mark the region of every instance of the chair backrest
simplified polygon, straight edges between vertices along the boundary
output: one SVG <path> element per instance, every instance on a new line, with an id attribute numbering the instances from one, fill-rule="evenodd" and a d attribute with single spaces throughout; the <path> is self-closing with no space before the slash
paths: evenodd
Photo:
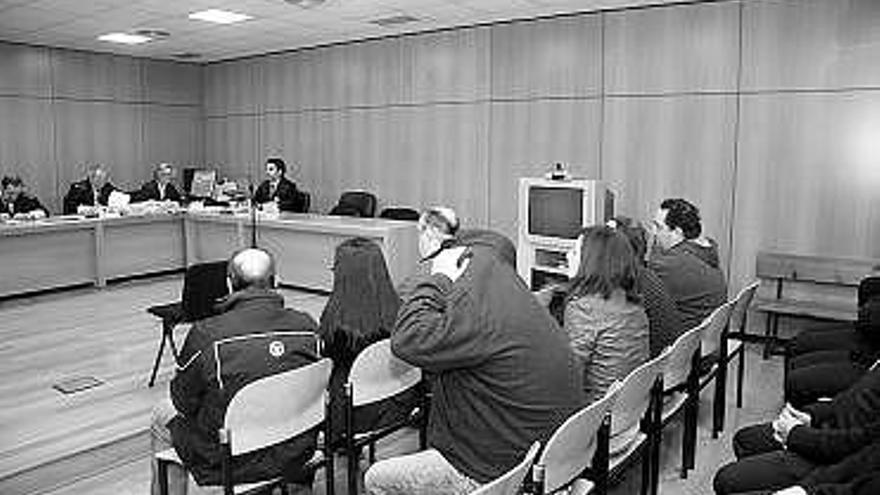
<path id="1" fill-rule="evenodd" d="M 721 335 L 728 326 L 733 305 L 733 301 L 728 301 L 717 308 L 708 316 L 700 326 L 703 327 L 701 341 L 701 352 L 703 357 L 715 353 L 719 350 L 721 343 Z"/>
<path id="2" fill-rule="evenodd" d="M 350 370 L 348 380 L 352 389 L 352 405 L 355 407 L 379 401 L 397 394 L 418 384 L 421 380 L 422 376 L 420 368 L 411 365 L 396 357 L 391 351 L 389 339 L 384 339 L 370 345 L 357 355 Z"/>
<path id="3" fill-rule="evenodd" d="M 374 194 L 364 191 L 347 191 L 342 193 L 338 202 L 334 209 L 340 211 L 340 214 L 345 214 L 350 211 L 358 211 L 358 216 L 365 217 L 374 217 L 375 215 L 377 200 Z"/>
<path id="4" fill-rule="evenodd" d="M 663 383 L 666 390 L 679 387 L 686 382 L 691 371 L 694 353 L 699 349 L 701 341 L 702 324 L 680 335 L 670 347 L 666 361 L 663 368 Z"/>
<path id="5" fill-rule="evenodd" d="M 556 429 L 548 441 L 537 463 L 545 468 L 544 493 L 551 493 L 569 484 L 581 474 L 592 462 L 597 446 L 597 433 L 616 399 L 619 389 L 619 383 L 609 388 L 603 397 L 575 413 Z"/>
<path id="6" fill-rule="evenodd" d="M 418 221 L 420 216 L 419 212 L 415 209 L 403 207 L 390 207 L 382 210 L 379 216 L 382 218 L 398 220 Z"/>
<path id="7" fill-rule="evenodd" d="M 294 437 L 320 424 L 325 418 L 325 404 L 324 397 L 329 381 L 333 361 L 326 357 L 317 362 L 296 369 L 259 379 L 245 386 L 234 395 L 226 411 L 224 426 L 231 433 L 230 446 L 233 457 L 276 444 Z"/>
<path id="8" fill-rule="evenodd" d="M 535 441 L 531 446 L 521 462 L 501 476 L 474 491 L 469 495 L 518 495 L 523 482 L 531 467 L 537 454 L 540 449 L 540 442 Z"/>
<path id="9" fill-rule="evenodd" d="M 190 322 L 205 318 L 214 314 L 214 306 L 217 300 L 228 295 L 228 287 L 226 282 L 227 272 L 227 260 L 195 264 L 188 267 L 185 274 L 182 295 L 182 309 L 185 321 Z"/>
<path id="10" fill-rule="evenodd" d="M 739 292 L 733 301 L 733 305 L 730 317 L 730 328 L 734 331 L 740 332 L 745 331 L 746 315 L 749 306 L 760 284 L 760 281 L 755 281 L 744 288 Z"/>
<path id="11" fill-rule="evenodd" d="M 662 374 L 664 365 L 668 358 L 670 349 L 668 348 L 663 352 L 653 359 L 641 365 L 624 378 L 611 410 L 612 420 L 611 424 L 610 453 L 614 454 L 627 448 L 639 433 L 640 422 L 651 403 L 651 390 L 658 376 Z"/>

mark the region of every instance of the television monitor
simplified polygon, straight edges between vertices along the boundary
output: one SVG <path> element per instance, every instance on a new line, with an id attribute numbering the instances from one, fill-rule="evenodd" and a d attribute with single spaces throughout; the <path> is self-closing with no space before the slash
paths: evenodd
<path id="1" fill-rule="evenodd" d="M 570 239 L 576 239 L 583 224 L 583 204 L 584 190 L 580 188 L 548 187 L 535 186 L 528 189 L 528 232 L 533 235 Z"/>
<path id="2" fill-rule="evenodd" d="M 212 170 L 195 170 L 193 173 L 192 182 L 190 186 L 190 196 L 197 198 L 207 198 L 212 197 L 216 181 L 216 171 Z"/>

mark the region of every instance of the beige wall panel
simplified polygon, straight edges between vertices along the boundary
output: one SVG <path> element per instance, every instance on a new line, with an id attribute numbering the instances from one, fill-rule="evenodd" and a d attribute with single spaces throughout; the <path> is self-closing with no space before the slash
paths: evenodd
<path id="1" fill-rule="evenodd" d="M 51 71 L 49 49 L 0 42 L 0 84 L 0 95 L 51 96 Z"/>
<path id="2" fill-rule="evenodd" d="M 743 16 L 743 63 L 742 88 L 750 90 L 761 89 L 828 88 L 880 86 L 880 2 L 873 0 L 808 0 L 792 1 L 767 0 L 745 2 Z"/>
<path id="3" fill-rule="evenodd" d="M 204 167 L 204 147 L 203 124 L 200 108 L 191 107 L 151 105 L 145 108 L 144 141 L 145 158 L 143 167 L 136 178 L 140 182 L 150 180 L 153 166 L 161 162 L 171 162 L 175 167 L 178 184 L 182 185 L 182 169 L 190 167 Z"/>
<path id="4" fill-rule="evenodd" d="M 597 15 L 580 15 L 576 16 L 496 25 L 491 28 L 491 78 L 493 98 L 517 98 L 595 96 L 601 93 L 602 43 L 601 17 Z"/>
<path id="5" fill-rule="evenodd" d="M 55 203 L 55 183 L 56 179 L 53 148 L 53 124 L 51 102 L 46 100 L 18 97 L 0 97 L 0 116 L 15 116 L 0 118 L 0 175 L 19 175 L 25 183 L 29 191 L 37 196 L 50 211 L 59 211 L 60 204 Z"/>
<path id="6" fill-rule="evenodd" d="M 258 142 L 259 120 L 256 116 L 230 116 L 223 118 L 207 118 L 205 124 L 205 134 L 206 146 L 205 163 L 207 167 L 219 170 L 221 175 L 233 180 L 247 181 L 249 177 L 253 180 L 257 180 L 253 176 L 262 162 L 262 153 L 257 148 Z"/>
<path id="7" fill-rule="evenodd" d="M 256 59 L 248 59 L 240 61 L 207 65 L 205 69 L 205 115 L 211 117 L 240 114 L 252 114 L 257 112 L 260 100 L 257 81 L 261 81 L 260 61 Z"/>
<path id="8" fill-rule="evenodd" d="M 296 74 L 299 70 L 297 53 L 283 53 L 262 57 L 258 62 L 261 67 L 263 85 L 260 92 L 262 109 L 268 112 L 273 112 L 296 109 L 295 101 L 296 89 Z"/>
<path id="9" fill-rule="evenodd" d="M 427 102 L 472 101 L 476 99 L 486 99 L 489 95 L 489 67 L 490 27 L 479 27 L 432 33 L 416 36 L 402 38 L 403 98 L 405 102 L 423 103 Z"/>
<path id="10" fill-rule="evenodd" d="M 659 8 L 613 12 L 606 15 L 605 42 L 605 89 L 607 93 L 635 94 L 692 91 L 731 91 L 736 90 L 739 41 L 738 23 L 739 19 L 739 2 L 731 2 L 676 6 Z"/>
<path id="11" fill-rule="evenodd" d="M 761 249 L 826 256 L 880 257 L 880 149 L 877 138 L 880 133 L 880 94 L 872 91 L 842 94 L 796 94 L 747 96 L 743 98 L 734 238 L 734 274 L 742 280 L 754 275 L 756 253 Z"/>
<path id="12" fill-rule="evenodd" d="M 348 105 L 360 106 L 367 105 L 381 105 L 401 101 L 403 94 L 403 75 L 404 67 L 401 61 L 404 38 L 395 37 L 345 46 L 345 76 L 343 80 L 343 102 Z"/>
<path id="13" fill-rule="evenodd" d="M 52 56 L 55 96 L 68 98 L 125 101 L 130 102 L 143 100 L 141 60 L 130 57 L 70 50 L 52 49 Z"/>
<path id="14" fill-rule="evenodd" d="M 343 93 L 345 73 L 345 46 L 333 46 L 303 51 L 301 62 L 302 91 L 297 95 L 304 100 L 300 108 L 315 109 L 326 109 L 337 108 L 344 105 L 343 98 Z"/>
<path id="15" fill-rule="evenodd" d="M 67 192 L 70 182 L 83 178 L 85 166 L 97 163 L 105 165 L 109 168 L 112 183 L 120 189 L 130 189 L 137 186 L 137 179 L 143 167 L 143 144 L 142 140 L 143 110 L 141 105 L 106 102 L 87 102 L 59 100 L 54 102 L 56 138 L 55 147 L 58 169 L 58 192 L 60 198 Z"/>
<path id="16" fill-rule="evenodd" d="M 202 106 L 202 69 L 200 65 L 194 64 L 153 60 L 143 60 L 143 66 L 145 99 L 151 103 Z"/>
<path id="17" fill-rule="evenodd" d="M 611 98 L 606 102 L 602 173 L 605 180 L 609 181 L 618 193 L 617 211 L 621 214 L 643 220 L 650 219 L 662 199 L 669 197 L 684 197 L 700 207 L 705 234 L 717 240 L 721 248 L 722 264 L 726 266 L 730 220 L 733 173 L 736 100 L 731 96 L 677 96 L 679 97 Z"/>
<path id="18" fill-rule="evenodd" d="M 516 235 L 517 215 L 517 184 L 520 177 L 542 177 L 552 163 L 564 162 L 574 176 L 597 178 L 599 174 L 599 151 L 601 103 L 594 99 L 548 101 L 496 102 L 491 105 L 491 154 L 488 186 L 489 204 L 489 224 L 514 239 Z"/>

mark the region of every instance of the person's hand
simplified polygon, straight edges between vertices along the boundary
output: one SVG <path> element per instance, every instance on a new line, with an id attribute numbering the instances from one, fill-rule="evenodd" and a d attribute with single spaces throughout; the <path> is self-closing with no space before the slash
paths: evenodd
<path id="1" fill-rule="evenodd" d="M 439 273 L 447 276 L 454 283 L 469 266 L 470 256 L 465 252 L 469 253 L 469 247 L 461 246 L 444 249 L 433 258 L 431 268 L 431 275 Z"/>
<path id="2" fill-rule="evenodd" d="M 773 492 L 773 495 L 807 495 L 806 490 L 800 486 L 797 485 Z"/>
<path id="3" fill-rule="evenodd" d="M 532 293 L 542 306 L 549 306 L 552 301 L 554 295 L 559 289 L 558 285 L 549 284 Z"/>
<path id="4" fill-rule="evenodd" d="M 787 445 L 787 439 L 791 431 L 794 427 L 802 425 L 800 421 L 788 412 L 784 410 L 783 411 L 772 424 L 774 432 L 774 438 L 783 445 Z"/>
<path id="5" fill-rule="evenodd" d="M 796 419 L 802 424 L 808 426 L 811 424 L 811 418 L 810 414 L 803 411 L 797 409 L 789 403 L 786 404 L 783 410 Z"/>

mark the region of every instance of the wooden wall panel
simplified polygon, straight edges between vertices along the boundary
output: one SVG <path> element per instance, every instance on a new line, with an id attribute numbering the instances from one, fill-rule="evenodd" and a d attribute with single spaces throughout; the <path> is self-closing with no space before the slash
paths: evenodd
<path id="1" fill-rule="evenodd" d="M 834 256 L 880 257 L 880 147 L 877 143 L 880 135 L 880 92 L 856 92 L 848 94 L 791 94 L 751 95 L 743 97 L 739 168 L 734 233 L 734 273 L 744 280 L 754 274 L 756 252 L 760 250 L 778 250 L 787 252 Z"/>
<path id="2" fill-rule="evenodd" d="M 489 62 L 490 28 L 480 27 L 430 33 L 423 35 L 402 38 L 401 64 L 403 65 L 403 101 L 409 103 L 468 101 L 487 98 L 489 94 L 490 68 Z"/>
<path id="3" fill-rule="evenodd" d="M 600 174 L 599 147 L 601 103 L 596 99 L 494 102 L 491 107 L 490 150 L 488 191 L 489 201 L 489 223 L 512 238 L 516 239 L 518 177 L 541 177 L 555 161 L 565 163 L 573 175 L 580 177 L 598 178 Z"/>
<path id="4" fill-rule="evenodd" d="M 602 38 L 601 17 L 596 14 L 505 24 L 493 27 L 491 31 L 492 97 L 496 99 L 595 96 L 601 94 L 602 76 Z"/>
<path id="5" fill-rule="evenodd" d="M 11 95 L 43 97 L 51 96 L 52 91 L 51 80 L 50 54 L 49 49 L 0 42 L 0 91 L 0 95 Z"/>
<path id="6" fill-rule="evenodd" d="M 704 91 L 732 91 L 736 90 L 739 46 L 739 2 L 716 3 L 674 6 L 648 9 L 613 12 L 606 15 L 605 40 L 605 91 L 610 94 L 618 93 L 633 94 Z"/>
<path id="7" fill-rule="evenodd" d="M 153 167 L 160 162 L 168 162 L 174 165 L 178 183 L 182 185 L 182 169 L 191 167 L 198 168 L 203 166 L 202 151 L 205 145 L 201 109 L 197 107 L 152 105 L 145 108 L 144 145 L 144 166 L 135 177 L 139 181 L 150 180 Z"/>
<path id="8" fill-rule="evenodd" d="M 143 60 L 143 66 L 145 99 L 149 102 L 156 103 L 202 107 L 202 69 L 199 65 L 167 61 L 151 60 Z"/>
<path id="9" fill-rule="evenodd" d="M 650 219 L 662 199 L 669 197 L 684 197 L 700 207 L 705 233 L 719 242 L 723 265 L 729 252 L 728 235 L 731 211 L 736 112 L 736 98 L 732 96 L 679 96 L 671 97 L 609 98 L 605 104 L 602 175 L 619 193 L 617 209 L 620 214 L 643 220 Z"/>
<path id="10" fill-rule="evenodd" d="M 743 62 L 742 85 L 744 90 L 783 89 L 828 89 L 865 86 L 880 87 L 880 22 L 880 3 L 875 0 L 814 0 L 792 1 L 767 0 L 745 2 L 743 16 Z"/>
<path id="11" fill-rule="evenodd" d="M 58 97 L 79 99 L 124 101 L 129 102 L 142 101 L 144 97 L 141 60 L 136 58 L 79 51 L 52 49 L 54 95 Z"/>
<path id="12" fill-rule="evenodd" d="M 0 175 L 19 175 L 30 192 L 36 195 L 46 207 L 53 211 L 60 211 L 54 200 L 55 194 L 56 170 L 54 166 L 53 143 L 53 127 L 51 105 L 49 100 L 20 97 L 0 96 L 0 120 Z"/>
<path id="13" fill-rule="evenodd" d="M 205 140 L 206 146 L 205 163 L 206 167 L 219 169 L 221 176 L 234 180 L 247 182 L 249 178 L 257 183 L 253 176 L 263 162 L 262 153 L 257 149 L 259 126 L 259 119 L 255 116 L 232 116 L 221 118 L 207 118 L 205 122 Z"/>
<path id="14" fill-rule="evenodd" d="M 260 101 L 259 92 L 262 71 L 261 62 L 256 59 L 247 59 L 242 61 L 213 64 L 205 67 L 205 117 L 222 116 L 232 114 L 254 114 L 258 110 Z"/>

